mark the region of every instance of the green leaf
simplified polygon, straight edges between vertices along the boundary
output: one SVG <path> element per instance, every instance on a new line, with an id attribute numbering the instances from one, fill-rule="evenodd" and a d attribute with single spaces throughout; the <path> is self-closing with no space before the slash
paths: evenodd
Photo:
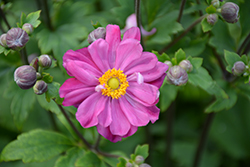
<path id="1" fill-rule="evenodd" d="M 24 25 L 23 24 L 27 23 L 31 24 L 34 28 L 36 28 L 40 25 L 41 21 L 37 19 L 40 17 L 41 10 L 38 10 L 38 11 L 30 13 L 26 16 L 24 13 L 22 13 L 21 18 L 21 24 L 20 26 Z"/>
<path id="2" fill-rule="evenodd" d="M 120 157 L 118 158 L 120 162 L 117 164 L 117 167 L 125 167 L 127 162 L 126 159 L 122 158 L 124 157 Z"/>
<path id="3" fill-rule="evenodd" d="M 209 14 L 212 14 L 217 12 L 216 8 L 212 5 L 211 5 L 206 8 L 206 12 Z"/>
<path id="4" fill-rule="evenodd" d="M 186 59 L 186 55 L 184 51 L 180 48 L 176 53 L 175 51 L 176 64 L 178 65 L 181 61 Z"/>
<path id="5" fill-rule="evenodd" d="M 24 133 L 18 136 L 17 140 L 13 141 L 6 146 L 3 150 L 1 154 L 1 160 L 6 161 L 10 161 L 17 160 L 21 159 L 24 163 L 35 162 L 42 162 L 47 160 L 65 151 L 71 147 L 72 147 L 72 143 L 71 142 L 68 138 L 61 134 L 44 130 L 37 129 L 29 132 L 28 133 Z"/>
<path id="6" fill-rule="evenodd" d="M 11 49 L 7 48 L 4 47 L 0 45 L 0 54 L 3 53 L 4 53 L 5 57 L 6 56 L 10 53 Z"/>
<path id="7" fill-rule="evenodd" d="M 76 161 L 75 166 L 78 167 L 102 167 L 104 166 L 103 162 L 99 159 L 97 155 L 90 151 L 86 152 L 85 153 L 81 158 L 80 158 Z"/>
<path id="8" fill-rule="evenodd" d="M 167 84 L 163 84 L 165 85 L 161 87 L 160 90 L 161 94 L 160 92 L 160 98 L 163 99 L 164 99 L 164 101 L 160 101 L 160 108 L 161 112 L 165 112 L 173 101 L 174 101 L 177 95 L 179 89 L 180 88 L 174 85 Z"/>
<path id="9" fill-rule="evenodd" d="M 135 154 L 134 152 L 135 156 L 140 155 L 145 159 L 148 157 L 149 153 L 148 154 L 149 150 L 149 145 L 147 144 L 143 144 L 145 145 L 138 145 L 135 150 Z"/>
<path id="10" fill-rule="evenodd" d="M 85 151 L 83 149 L 76 147 L 74 147 L 70 149 L 66 152 L 66 155 L 64 155 L 58 158 L 54 166 L 55 167 L 75 167 L 75 163 L 77 159 L 81 157 L 84 153 Z"/>
<path id="11" fill-rule="evenodd" d="M 104 27 L 97 21 L 95 24 L 92 20 L 91 22 L 92 26 L 96 29 L 99 27 Z"/>
<path id="12" fill-rule="evenodd" d="M 48 91 L 44 94 L 46 94 L 46 99 L 49 103 L 52 98 L 53 101 L 54 99 L 57 104 L 61 104 L 63 100 L 64 99 L 60 98 L 59 93 L 59 89 L 61 85 L 60 84 L 56 82 L 51 82 L 53 83 L 48 83 Z"/>
<path id="13" fill-rule="evenodd" d="M 204 33 L 209 31 L 212 30 L 213 26 L 214 25 L 209 24 L 207 20 L 207 18 L 204 18 L 201 23 L 202 27 L 202 29 Z"/>
<path id="14" fill-rule="evenodd" d="M 243 61 L 247 66 L 248 62 L 248 58 L 245 54 L 241 56 L 241 61 Z"/>
<path id="15" fill-rule="evenodd" d="M 46 82 L 46 83 L 50 83 L 53 82 L 53 77 L 48 73 L 43 72 L 42 75 L 42 80 Z"/>
<path id="16" fill-rule="evenodd" d="M 194 69 L 196 69 L 200 68 L 203 62 L 203 58 L 201 58 L 197 57 L 193 58 L 190 56 L 186 59 L 189 60 L 191 64 L 192 64 Z"/>
<path id="17" fill-rule="evenodd" d="M 153 49 L 152 53 L 155 54 L 160 62 L 165 62 L 166 60 L 170 60 L 170 58 L 166 53 L 162 53 L 161 55 L 157 52 L 159 51 L 154 51 Z"/>
<path id="18" fill-rule="evenodd" d="M 241 61 L 241 57 L 236 53 L 225 50 L 224 53 L 225 59 L 228 64 L 228 66 L 226 68 L 228 72 L 232 73 L 232 69 L 235 62 L 240 61 Z"/>

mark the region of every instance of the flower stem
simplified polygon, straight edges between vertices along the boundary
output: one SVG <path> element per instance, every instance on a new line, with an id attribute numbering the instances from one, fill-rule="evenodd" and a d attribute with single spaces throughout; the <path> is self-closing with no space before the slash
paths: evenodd
<path id="1" fill-rule="evenodd" d="M 202 10 L 199 10 L 199 15 L 202 16 L 203 14 Z M 196 0 L 196 2 L 199 6 L 200 4 L 200 0 Z"/>
<path id="2" fill-rule="evenodd" d="M 177 22 L 181 23 L 180 22 L 183 12 L 186 1 L 187 0 L 182 0 L 179 12 L 179 15 L 177 21 Z"/>
<path id="3" fill-rule="evenodd" d="M 175 39 L 165 47 L 159 52 L 161 54 L 170 48 L 175 44 L 181 39 L 191 30 L 193 30 L 191 29 L 203 20 L 203 18 L 204 18 L 208 15 L 206 14 L 204 15 L 199 18 L 193 23 L 183 32 Z"/>
<path id="4" fill-rule="evenodd" d="M 193 167 L 198 167 L 201 159 L 202 153 L 204 149 L 204 148 L 207 138 L 211 125 L 215 115 L 215 113 L 209 113 L 206 119 L 206 121 L 201 135 L 200 139 L 195 155 L 193 163 Z"/>
<path id="5" fill-rule="evenodd" d="M 4 21 L 8 28 L 9 29 L 11 29 L 11 27 L 8 22 L 6 18 L 5 14 L 2 9 L 1 7 L 0 10 L 0 15 L 1 17 Z"/>
<path id="6" fill-rule="evenodd" d="M 243 49 L 245 46 L 245 44 L 246 46 L 248 42 L 249 44 L 250 38 L 250 33 L 249 33 L 245 40 L 243 42 L 239 49 L 238 48 L 237 54 L 241 55 L 241 53 Z"/>
<path id="7" fill-rule="evenodd" d="M 44 2 L 44 7 L 46 19 L 48 27 L 51 31 L 54 31 L 54 29 L 51 23 L 51 21 L 49 13 L 48 5 L 47 0 L 43 0 L 42 2 Z"/>
<path id="8" fill-rule="evenodd" d="M 135 0 L 135 13 L 136 15 L 137 25 L 140 30 L 140 34 L 142 34 L 141 28 L 141 24 L 140 9 L 140 0 Z M 144 43 L 141 35 L 141 44 L 144 49 L 146 49 L 144 47 Z"/>
<path id="9" fill-rule="evenodd" d="M 97 149 L 100 143 L 101 137 L 101 135 L 99 134 L 95 144 L 94 147 L 94 149 Z"/>
<path id="10" fill-rule="evenodd" d="M 21 59 L 23 63 L 24 64 L 28 65 L 29 64 L 27 54 L 26 47 L 24 47 L 21 51 L 20 49 Z"/>

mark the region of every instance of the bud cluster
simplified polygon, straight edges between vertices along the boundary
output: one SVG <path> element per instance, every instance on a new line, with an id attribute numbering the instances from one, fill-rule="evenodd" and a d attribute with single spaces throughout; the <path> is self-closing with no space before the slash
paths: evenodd
<path id="1" fill-rule="evenodd" d="M 34 57 L 32 61 L 31 60 L 30 65 L 24 65 L 17 68 L 14 73 L 14 80 L 21 89 L 29 89 L 33 87 L 34 93 L 40 95 L 46 92 L 47 90 L 47 83 L 44 81 L 38 79 L 42 79 L 42 74 L 41 76 L 42 69 L 47 68 L 48 68 L 51 66 L 52 62 L 51 58 L 47 55 L 42 55 L 38 57 Z"/>
<path id="2" fill-rule="evenodd" d="M 143 162 L 145 161 L 145 160 L 143 156 L 139 155 L 137 155 L 134 160 L 130 160 L 127 162 L 125 167 L 151 167 L 151 166 Z"/>

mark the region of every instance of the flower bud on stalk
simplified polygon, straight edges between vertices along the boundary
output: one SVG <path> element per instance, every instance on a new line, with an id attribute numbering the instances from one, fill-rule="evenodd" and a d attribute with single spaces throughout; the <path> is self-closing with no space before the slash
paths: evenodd
<path id="1" fill-rule="evenodd" d="M 216 14 L 209 14 L 207 17 L 207 21 L 210 25 L 214 25 L 217 21 L 218 19 L 218 15 Z"/>
<path id="2" fill-rule="evenodd" d="M 219 0 L 213 0 L 211 3 L 213 6 L 217 8 L 220 7 L 220 3 Z"/>
<path id="3" fill-rule="evenodd" d="M 170 68 L 173 66 L 171 61 L 165 61 L 164 63 L 168 65 L 169 69 Z"/>
<path id="4" fill-rule="evenodd" d="M 47 55 L 42 55 L 40 56 L 38 62 L 39 60 L 39 64 L 41 67 L 48 68 L 51 66 L 52 62 L 51 58 Z"/>
<path id="5" fill-rule="evenodd" d="M 6 35 L 8 34 L 2 34 L 0 37 L 0 45 L 4 47 L 7 47 L 6 39 Z"/>
<path id="6" fill-rule="evenodd" d="M 175 66 L 171 67 L 167 73 L 167 82 L 168 80 L 170 84 L 173 84 L 179 86 L 187 83 L 188 79 L 188 77 L 187 73 L 182 67 L 178 66 Z"/>
<path id="7" fill-rule="evenodd" d="M 103 27 L 98 27 L 98 28 L 94 30 L 88 35 L 88 39 L 87 39 L 89 43 L 90 44 L 96 40 L 100 38 L 105 39 L 106 33 L 106 29 Z"/>
<path id="8" fill-rule="evenodd" d="M 39 68 L 38 63 L 38 57 L 37 57 L 33 58 L 34 59 L 30 62 L 30 66 L 34 67 L 37 72 L 38 70 L 38 66 Z"/>
<path id="9" fill-rule="evenodd" d="M 144 163 L 140 165 L 138 166 L 140 167 L 152 167 L 148 164 Z"/>
<path id="10" fill-rule="evenodd" d="M 143 159 L 145 158 L 140 155 L 139 155 L 135 157 L 135 162 L 136 164 L 140 164 L 144 162 L 145 159 Z"/>
<path id="11" fill-rule="evenodd" d="M 193 69 L 193 67 L 189 60 L 182 60 L 179 64 L 179 66 L 183 68 L 185 70 L 187 71 L 185 72 L 191 72 Z"/>
<path id="12" fill-rule="evenodd" d="M 47 91 L 47 83 L 46 83 L 42 80 L 38 80 L 40 81 L 37 81 L 35 85 L 33 87 L 34 93 L 38 95 L 41 95 Z"/>
<path id="13" fill-rule="evenodd" d="M 239 18 L 238 14 L 239 10 L 239 6 L 237 4 L 230 2 L 228 2 L 224 4 L 221 8 L 221 14 L 224 20 L 229 23 L 235 23 L 237 22 Z"/>
<path id="14" fill-rule="evenodd" d="M 20 28 L 14 28 L 10 29 L 7 33 L 6 38 L 6 42 L 8 47 L 14 50 L 18 50 L 25 46 L 26 43 L 28 42 L 29 38 L 28 34 L 25 32 L 27 31 L 25 31 Z"/>
<path id="15" fill-rule="evenodd" d="M 25 23 L 22 27 L 23 30 L 26 31 L 26 32 L 29 36 L 34 30 L 33 24 L 32 26 L 30 23 Z"/>
<path id="16" fill-rule="evenodd" d="M 232 73 L 237 76 L 239 76 L 244 73 L 244 72 L 246 68 L 245 64 L 241 61 L 237 61 L 236 63 L 235 61 L 233 68 L 232 69 Z"/>
<path id="17" fill-rule="evenodd" d="M 127 162 L 125 167 L 133 167 L 133 165 L 129 162 Z"/>
<path id="18" fill-rule="evenodd" d="M 18 86 L 22 89 L 29 89 L 29 88 L 33 87 L 36 82 L 37 78 L 36 75 L 36 71 L 34 67 L 28 65 L 25 65 L 21 66 L 15 70 L 14 75 L 14 79 Z"/>

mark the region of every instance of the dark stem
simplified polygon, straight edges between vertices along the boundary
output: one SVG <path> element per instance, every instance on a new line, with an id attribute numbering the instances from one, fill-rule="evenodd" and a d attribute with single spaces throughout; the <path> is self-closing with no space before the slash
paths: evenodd
<path id="1" fill-rule="evenodd" d="M 97 149 L 100 143 L 101 137 L 100 133 L 99 135 L 98 133 L 98 137 L 94 146 L 94 149 Z"/>
<path id="2" fill-rule="evenodd" d="M 191 30 L 193 30 L 191 29 L 203 20 L 203 18 L 204 18 L 208 15 L 206 14 L 202 16 L 193 23 L 183 32 L 176 38 L 170 43 L 159 52 L 161 54 L 170 48 L 175 44 L 181 39 Z"/>
<path id="3" fill-rule="evenodd" d="M 166 117 L 167 115 L 167 136 L 166 143 L 167 141 L 166 152 L 166 166 L 172 166 L 171 161 L 172 149 L 173 133 L 173 127 L 175 115 L 175 102 L 173 102 L 168 109 L 167 112 Z"/>
<path id="4" fill-rule="evenodd" d="M 177 21 L 177 22 L 181 23 L 180 22 L 183 12 L 186 1 L 187 0 L 182 0 L 179 12 L 179 15 Z"/>
<path id="5" fill-rule="evenodd" d="M 1 7 L 0 10 L 0 15 L 1 17 L 4 21 L 8 28 L 9 29 L 11 29 L 11 27 L 8 22 L 6 18 L 5 14 L 2 9 Z"/>
<path id="6" fill-rule="evenodd" d="M 206 121 L 202 132 L 198 146 L 196 150 L 196 151 L 193 163 L 193 167 L 198 167 L 201 159 L 204 148 L 207 138 L 211 125 L 215 115 L 215 113 L 209 113 L 206 119 Z"/>
<path id="7" fill-rule="evenodd" d="M 250 38 L 250 33 L 249 33 L 245 40 L 243 42 L 239 49 L 238 48 L 237 54 L 241 55 L 241 53 L 246 44 L 249 42 Z"/>
<path id="8" fill-rule="evenodd" d="M 23 63 L 24 64 L 28 65 L 29 64 L 28 59 L 26 48 L 25 46 L 24 48 L 20 50 L 21 58 L 21 59 Z"/>
<path id="9" fill-rule="evenodd" d="M 92 150 L 92 147 L 86 140 L 78 130 L 73 123 L 69 117 L 64 109 L 61 105 L 57 104 L 59 108 L 63 114 L 70 125 L 75 132 L 78 136 L 83 142 L 87 147 L 88 149 Z"/>
<path id="10" fill-rule="evenodd" d="M 199 15 L 202 16 L 203 14 L 203 13 L 200 9 L 199 11 Z M 196 0 L 196 2 L 199 6 L 200 4 L 200 0 Z"/>
<path id="11" fill-rule="evenodd" d="M 59 131 L 55 121 L 55 119 L 53 114 L 50 110 L 49 112 L 49 116 L 51 120 L 52 125 L 55 131 Z"/>
<path id="12" fill-rule="evenodd" d="M 142 37 L 141 24 L 140 9 L 140 0 L 135 0 L 135 11 L 137 23 L 138 28 L 140 29 L 141 39 L 141 44 L 144 49 L 145 49 L 144 46 L 143 40 Z"/>
<path id="13" fill-rule="evenodd" d="M 46 20 L 48 27 L 51 31 L 54 31 L 54 29 L 51 23 L 51 21 L 49 11 L 47 0 L 43 0 L 44 4 L 44 7 Z"/>
<path id="14" fill-rule="evenodd" d="M 243 53 L 243 55 L 248 53 L 250 50 L 250 42 L 246 47 L 246 48 Z"/>

